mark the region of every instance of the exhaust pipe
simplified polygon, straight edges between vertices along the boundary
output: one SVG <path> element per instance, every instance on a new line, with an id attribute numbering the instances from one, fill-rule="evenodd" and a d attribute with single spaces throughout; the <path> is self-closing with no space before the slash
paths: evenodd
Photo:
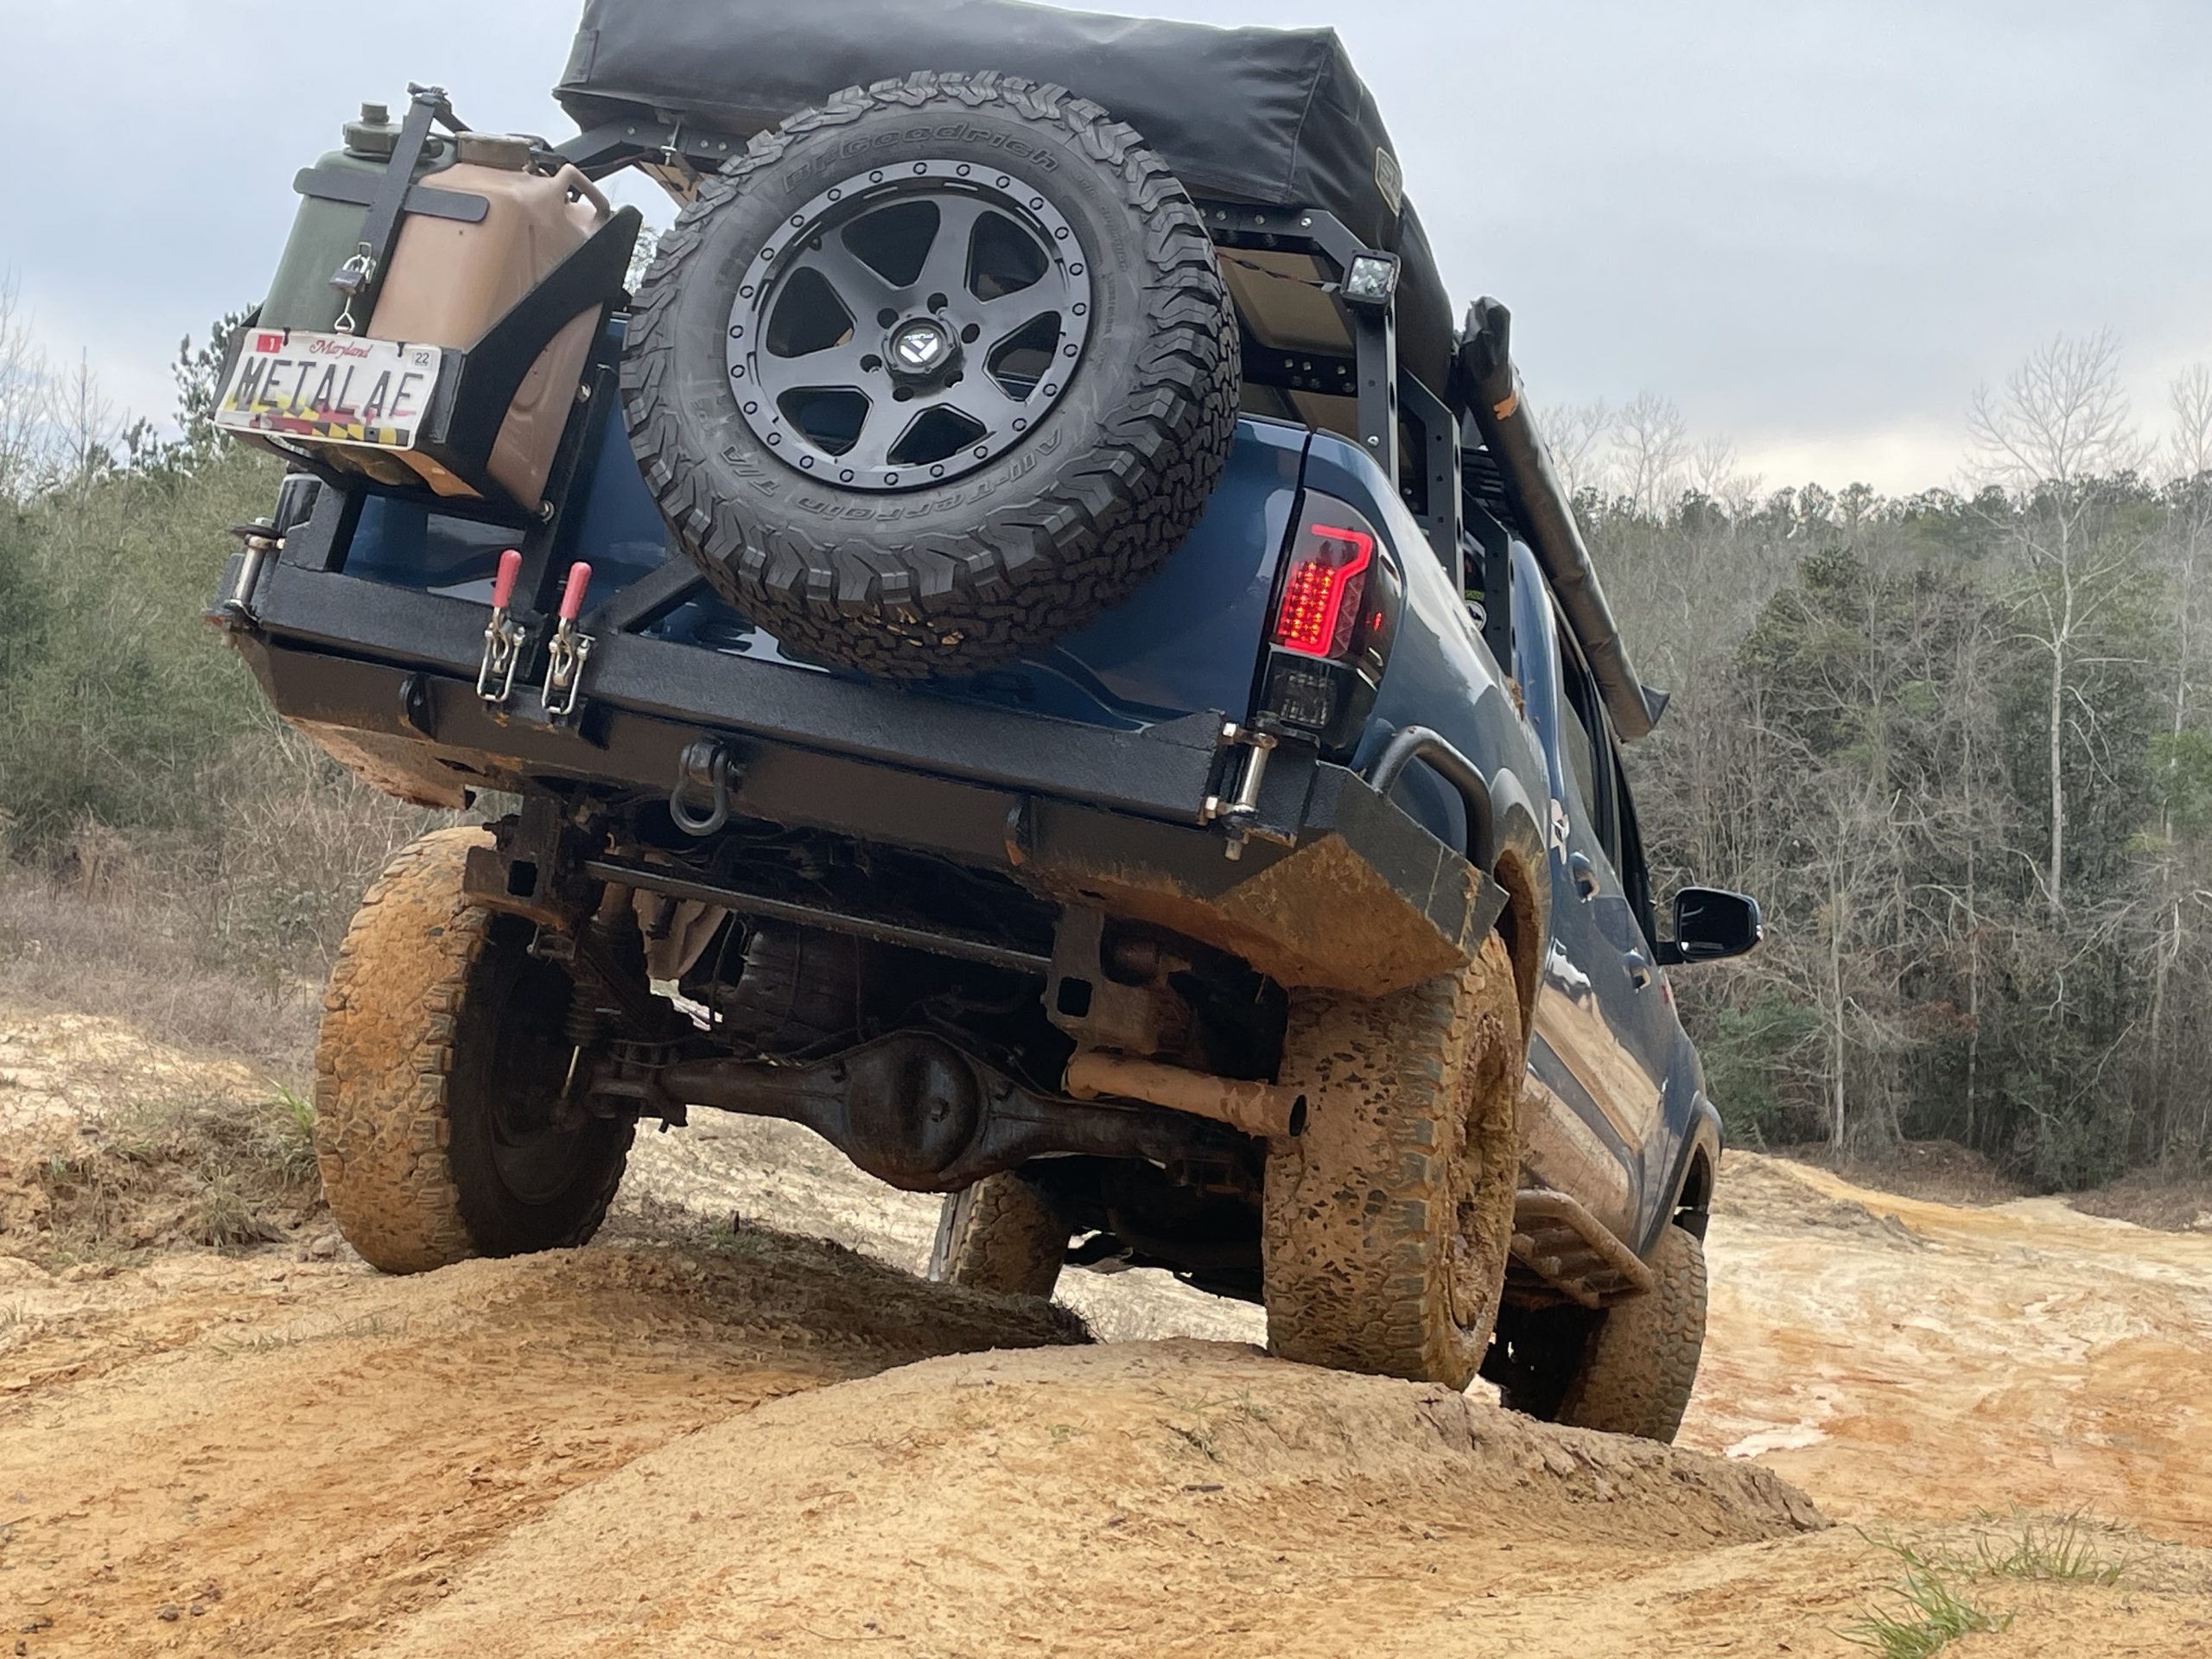
<path id="1" fill-rule="evenodd" d="M 1629 657 L 1571 507 L 1524 394 L 1510 354 L 1510 312 L 1502 302 L 1486 297 L 1474 303 L 1459 353 L 1459 370 L 1471 411 L 1549 583 L 1597 680 L 1616 729 L 1625 741 L 1643 738 L 1654 728 L 1668 704 L 1668 693 L 1645 687 Z"/>
<path id="2" fill-rule="evenodd" d="M 1141 1102 L 1224 1123 L 1249 1135 L 1268 1138 L 1291 1138 L 1303 1134 L 1307 1113 L 1307 1099 L 1296 1091 L 1265 1083 L 1236 1080 L 1096 1051 L 1084 1051 L 1070 1060 L 1064 1086 L 1067 1094 L 1080 1101 L 1111 1097 Z"/>

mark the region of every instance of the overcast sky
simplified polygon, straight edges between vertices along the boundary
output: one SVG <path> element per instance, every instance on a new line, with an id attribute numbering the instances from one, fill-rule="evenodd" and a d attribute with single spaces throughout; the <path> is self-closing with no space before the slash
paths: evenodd
<path id="1" fill-rule="evenodd" d="M 1379 97 L 1458 302 L 1493 292 L 1513 305 L 1523 372 L 1543 400 L 1621 402 L 1648 388 L 1676 399 L 1698 436 L 1726 436 L 1770 486 L 1811 478 L 1906 490 L 1949 480 L 1961 452 L 1961 412 L 1973 391 L 2053 333 L 2111 327 L 2120 337 L 2138 410 L 2156 427 L 2171 374 L 2212 353 L 2212 0 L 1160 0 L 1152 4 L 1096 4 L 1210 22 L 1335 25 Z M 167 364 L 183 334 L 261 296 L 296 205 L 289 185 L 364 98 L 402 104 L 409 79 L 446 84 L 473 124 L 567 135 L 548 92 L 564 64 L 580 0 L 381 0 L 362 7 L 255 0 L 0 0 L 0 35 L 12 73 L 0 107 L 0 260 L 57 355 L 85 351 L 116 397 L 149 413 L 168 409 Z"/>

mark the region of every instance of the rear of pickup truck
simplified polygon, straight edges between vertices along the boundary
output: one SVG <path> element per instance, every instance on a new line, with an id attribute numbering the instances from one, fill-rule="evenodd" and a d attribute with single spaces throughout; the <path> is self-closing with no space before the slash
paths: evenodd
<path id="1" fill-rule="evenodd" d="M 532 617 L 517 690 L 487 696 L 478 683 L 507 529 L 427 502 L 330 488 L 291 490 L 281 552 L 217 611 L 279 712 L 376 786 L 418 803 L 455 808 L 489 791 L 585 801 L 667 842 L 678 860 L 714 839 L 672 833 L 676 816 L 811 831 L 983 870 L 1048 903 L 1084 905 L 1174 929 L 1237 956 L 1279 982 L 1381 994 L 1462 964 L 1503 901 L 1469 867 L 1471 812 L 1463 791 L 1416 761 L 1390 803 L 1362 781 L 1397 731 L 1376 709 L 1438 728 L 1461 753 L 1519 758 L 1521 777 L 1543 775 L 1450 580 L 1366 459 L 1340 439 L 1248 418 L 1198 530 L 1132 600 L 1050 648 L 969 680 L 912 689 L 798 661 L 708 590 L 669 541 L 614 422 L 600 422 L 571 524 L 543 570 L 523 572 L 512 612 L 528 617 L 530 594 L 563 588 L 576 561 L 590 566 L 577 629 L 593 643 L 576 709 L 556 719 L 540 690 L 557 615 Z M 1286 556 L 1337 518 L 1376 540 L 1364 593 L 1390 626 L 1351 666 L 1277 645 Z M 896 893 L 881 907 L 912 921 L 929 904 Z"/>

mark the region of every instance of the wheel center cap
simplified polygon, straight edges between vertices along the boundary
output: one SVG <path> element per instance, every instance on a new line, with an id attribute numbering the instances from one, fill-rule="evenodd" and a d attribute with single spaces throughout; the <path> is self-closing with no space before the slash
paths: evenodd
<path id="1" fill-rule="evenodd" d="M 944 367 L 953 353 L 953 338 L 947 329 L 931 319 L 917 319 L 901 325 L 893 334 L 888 353 L 896 368 L 909 373 L 925 374 Z"/>

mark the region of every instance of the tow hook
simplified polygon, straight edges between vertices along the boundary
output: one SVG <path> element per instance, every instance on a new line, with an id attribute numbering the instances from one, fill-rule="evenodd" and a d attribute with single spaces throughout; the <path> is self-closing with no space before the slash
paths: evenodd
<path id="1" fill-rule="evenodd" d="M 548 672 L 542 695 L 543 706 L 549 718 L 556 724 L 573 717 L 579 704 L 584 671 L 596 642 L 593 637 L 582 632 L 579 623 L 592 575 L 591 565 L 580 562 L 570 566 L 555 632 L 548 645 Z"/>
<path id="2" fill-rule="evenodd" d="M 1200 821 L 1209 823 L 1221 822 L 1227 830 L 1224 856 L 1231 861 L 1242 860 L 1249 841 L 1257 835 L 1265 839 L 1279 839 L 1256 828 L 1260 795 L 1269 761 L 1277 744 L 1276 737 L 1230 722 L 1224 726 L 1220 741 L 1225 749 L 1243 751 L 1242 767 L 1233 796 L 1211 795 L 1204 804 Z"/>
<path id="3" fill-rule="evenodd" d="M 529 640 L 529 630 L 512 615 L 512 602 L 524 563 L 521 551 L 511 549 L 501 554 L 477 684 L 478 696 L 488 705 L 499 709 L 510 701 Z"/>

